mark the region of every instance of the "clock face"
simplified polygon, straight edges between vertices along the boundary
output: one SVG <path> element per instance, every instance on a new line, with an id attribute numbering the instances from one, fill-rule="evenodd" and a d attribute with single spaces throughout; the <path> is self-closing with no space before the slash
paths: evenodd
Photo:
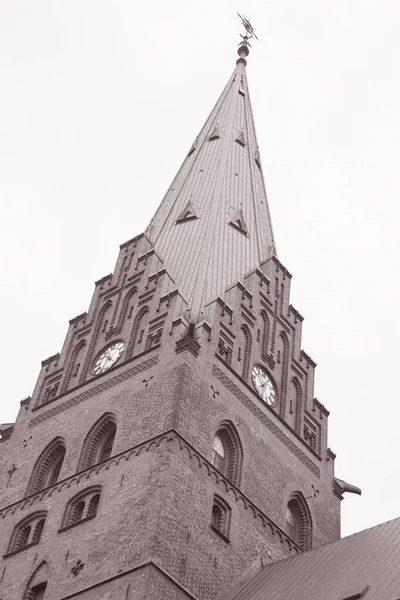
<path id="1" fill-rule="evenodd" d="M 124 347 L 124 342 L 116 342 L 104 350 L 97 358 L 94 363 L 93 372 L 97 375 L 102 373 L 113 366 L 118 360 L 122 354 Z"/>
<path id="2" fill-rule="evenodd" d="M 263 401 L 270 406 L 275 405 L 277 400 L 275 388 L 267 374 L 263 368 L 259 366 L 254 366 L 252 370 L 252 378 L 253 384 L 256 390 Z"/>

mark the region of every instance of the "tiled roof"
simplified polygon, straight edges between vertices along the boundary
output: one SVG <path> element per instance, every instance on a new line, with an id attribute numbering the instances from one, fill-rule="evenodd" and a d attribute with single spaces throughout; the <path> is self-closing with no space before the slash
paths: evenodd
<path id="1" fill-rule="evenodd" d="M 400 596 L 400 518 L 398 518 L 291 558 L 264 566 L 252 578 L 248 578 L 229 592 L 222 596 L 221 600 L 342 600 L 362 598 L 369 600 L 398 600 Z"/>
<path id="2" fill-rule="evenodd" d="M 243 278 L 246 273 L 255 268 L 275 250 L 264 182 L 260 161 L 245 69 L 245 61 L 240 59 L 225 88 L 165 196 L 146 232 L 183 297 L 191 307 L 191 320 L 197 320 L 203 307 L 210 301 L 223 294 L 227 286 Z"/>

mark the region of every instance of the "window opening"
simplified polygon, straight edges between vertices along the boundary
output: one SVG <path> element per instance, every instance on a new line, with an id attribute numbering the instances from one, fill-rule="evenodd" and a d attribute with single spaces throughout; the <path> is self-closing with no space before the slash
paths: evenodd
<path id="1" fill-rule="evenodd" d="M 301 493 L 296 492 L 288 502 L 286 510 L 286 532 L 297 545 L 303 550 L 308 550 L 311 548 L 312 532 L 312 526 L 311 515 L 308 506 Z"/>
<path id="2" fill-rule="evenodd" d="M 211 528 L 223 536 L 226 541 L 229 541 L 228 538 L 230 523 L 230 508 L 228 504 L 220 497 L 215 495 L 214 497 L 211 518 Z"/>
<path id="3" fill-rule="evenodd" d="M 53 441 L 45 450 L 39 458 L 34 468 L 27 490 L 26 495 L 30 495 L 38 492 L 56 483 L 59 478 L 65 454 L 65 446 L 63 441 L 60 438 Z"/>
<path id="4" fill-rule="evenodd" d="M 222 439 L 217 433 L 214 438 L 213 447 L 213 464 L 221 473 L 225 474 L 226 466 L 226 453 L 224 445 Z"/>
<path id="5" fill-rule="evenodd" d="M 44 583 L 37 586 L 36 585 L 34 589 L 32 589 L 28 596 L 28 600 L 44 600 L 46 587 L 47 587 L 47 583 Z"/>
<path id="6" fill-rule="evenodd" d="M 82 492 L 76 497 L 71 500 L 67 506 L 63 522 L 64 524 L 61 530 L 84 521 L 88 519 L 96 516 L 100 499 L 100 493 L 99 488 L 92 488 Z"/>
<path id="7" fill-rule="evenodd" d="M 111 457 L 116 433 L 116 428 L 115 417 L 110 413 L 105 413 L 95 424 L 91 429 L 85 439 L 79 463 L 78 470 L 83 470 L 107 459 Z"/>
<path id="8" fill-rule="evenodd" d="M 296 519 L 294 513 L 288 504 L 287 508 L 286 519 L 286 531 L 289 536 L 297 543 L 298 543 L 298 534 L 296 524 Z"/>
<path id="9" fill-rule="evenodd" d="M 10 541 L 7 553 L 8 554 L 22 550 L 35 544 L 39 543 L 45 522 L 45 517 L 43 512 L 32 515 L 26 518 L 16 526 Z"/>
<path id="10" fill-rule="evenodd" d="M 240 483 L 241 468 L 243 453 L 241 442 L 236 430 L 232 423 L 226 421 L 221 423 L 214 437 L 211 456 L 211 462 L 223 475 L 236 485 Z"/>
<path id="11" fill-rule="evenodd" d="M 87 515 L 89 517 L 97 515 L 97 511 L 100 499 L 100 494 L 96 494 L 96 495 L 92 497 L 89 503 Z"/>
<path id="12" fill-rule="evenodd" d="M 111 457 L 113 445 L 115 437 L 115 431 L 109 435 L 106 439 L 99 455 L 99 461 L 97 462 L 100 462 L 107 459 Z"/>
<path id="13" fill-rule="evenodd" d="M 58 458 L 58 459 L 54 465 L 49 477 L 48 486 L 50 486 L 57 482 L 59 478 L 64 457 L 64 455 L 63 455 Z"/>

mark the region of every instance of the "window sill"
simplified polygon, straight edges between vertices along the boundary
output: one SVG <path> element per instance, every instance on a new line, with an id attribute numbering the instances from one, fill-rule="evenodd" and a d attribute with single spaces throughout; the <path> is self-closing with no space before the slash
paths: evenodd
<path id="1" fill-rule="evenodd" d="M 227 537 L 219 530 L 213 525 L 211 523 L 210 527 L 213 531 L 219 535 L 226 543 L 231 543 L 230 539 Z"/>
<path id="2" fill-rule="evenodd" d="M 5 559 L 29 548 L 38 544 L 40 540 L 33 542 L 20 548 L 7 553 L 2 557 Z"/>
<path id="3" fill-rule="evenodd" d="M 59 533 L 63 532 L 72 528 L 76 526 L 91 520 L 95 518 L 96 516 L 97 515 L 93 515 L 91 516 L 90 516 L 70 524 L 59 529 L 58 532 Z"/>

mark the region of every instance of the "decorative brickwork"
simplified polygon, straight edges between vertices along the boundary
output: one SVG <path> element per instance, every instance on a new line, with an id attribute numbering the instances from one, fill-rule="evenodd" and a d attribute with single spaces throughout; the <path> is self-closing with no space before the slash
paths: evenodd
<path id="1" fill-rule="evenodd" d="M 190 336 L 187 335 L 182 338 L 176 342 L 176 346 L 175 350 L 177 354 L 178 353 L 188 350 L 195 356 L 198 356 L 200 350 L 200 346 L 198 342 Z"/>
<path id="2" fill-rule="evenodd" d="M 216 434 L 222 441 L 226 451 L 224 475 L 233 483 L 239 486 L 240 484 L 242 463 L 243 459 L 243 450 L 239 435 L 232 422 L 224 421 L 219 426 L 216 432 Z"/>
<path id="3" fill-rule="evenodd" d="M 94 328 L 91 335 L 91 339 L 79 381 L 82 383 L 86 380 L 93 356 L 97 341 L 100 333 L 101 327 L 103 323 L 104 317 L 107 312 L 112 306 L 112 300 L 107 300 L 104 305 L 100 309 L 96 319 Z"/>
<path id="4" fill-rule="evenodd" d="M 178 448 L 187 459 L 194 460 L 199 468 L 205 468 L 208 476 L 213 479 L 232 500 L 241 504 L 246 510 L 250 510 L 260 527 L 268 527 L 273 535 L 277 534 L 277 539 L 294 553 L 299 553 L 300 549 L 289 537 L 238 488 L 224 476 L 203 456 L 176 431 L 171 429 L 147 441 L 116 455 L 99 465 L 92 467 L 63 480 L 39 494 L 32 495 L 0 510 L 0 517 L 4 518 L 10 514 L 14 514 L 17 509 L 22 509 L 28 506 L 39 503 L 46 498 L 65 487 L 69 488 L 75 482 L 85 481 L 89 479 L 93 480 L 103 470 L 107 470 L 116 466 L 122 461 L 128 461 L 132 458 L 140 456 L 141 452 L 159 448 L 163 444 L 172 444 L 174 448 Z"/>
<path id="5" fill-rule="evenodd" d="M 126 293 L 123 301 L 117 327 L 118 333 L 121 331 L 123 325 L 128 312 L 129 305 L 133 296 L 137 291 L 137 287 L 136 286 L 132 286 Z"/>
<path id="6" fill-rule="evenodd" d="M 162 336 L 162 328 L 156 330 L 149 333 L 146 340 L 145 349 L 148 350 L 160 344 Z"/>
<path id="7" fill-rule="evenodd" d="M 52 485 L 58 481 L 66 450 L 64 439 L 57 437 L 49 444 L 41 454 L 35 464 L 26 492 L 26 497 Z"/>
<path id="8" fill-rule="evenodd" d="M 315 424 L 311 422 L 311 420 L 306 417 L 304 419 L 303 436 L 306 443 L 315 451 L 319 451 L 319 443 L 318 428 Z"/>
<path id="9" fill-rule="evenodd" d="M 218 352 L 219 354 L 225 362 L 229 365 L 231 365 L 232 359 L 232 355 L 233 351 L 232 346 L 228 344 L 221 336 L 218 343 Z"/>
<path id="10" fill-rule="evenodd" d="M 139 364 L 134 366 L 103 382 L 98 384 L 60 404 L 41 414 L 33 418 L 29 423 L 29 427 L 32 427 L 47 420 L 56 415 L 67 410 L 88 399 L 132 377 L 157 364 L 158 360 L 158 355 L 156 355 Z"/>
<path id="11" fill-rule="evenodd" d="M 72 376 L 75 375 L 76 363 L 76 359 L 80 352 L 86 345 L 86 340 L 82 338 L 75 347 L 71 355 L 65 374 L 61 389 L 61 393 L 62 393 L 68 390 Z"/>
<path id="12" fill-rule="evenodd" d="M 20 551 L 35 544 L 39 543 L 44 526 L 47 513 L 46 511 L 38 511 L 24 518 L 15 528 L 9 544 L 7 555 Z"/>
<path id="13" fill-rule="evenodd" d="M 252 339 L 249 327 L 245 323 L 241 328 L 242 337 L 244 337 L 243 359 L 242 376 L 245 381 L 248 381 L 250 365 L 251 350 L 252 344 Z"/>
<path id="14" fill-rule="evenodd" d="M 270 327 L 269 320 L 266 310 L 262 310 L 261 312 L 261 316 L 263 323 L 262 339 L 261 352 L 261 356 L 263 360 L 267 360 L 268 354 L 269 335 L 269 331 Z"/>
<path id="15" fill-rule="evenodd" d="M 281 385 L 280 397 L 279 412 L 281 417 L 284 418 L 286 413 L 286 399 L 287 393 L 288 373 L 289 351 L 289 341 L 287 335 L 284 331 L 280 331 L 279 337 L 282 341 L 283 345 L 282 370 Z"/>
<path id="16" fill-rule="evenodd" d="M 61 353 L 44 360 L 32 401 L 23 400 L 16 423 L 0 426 L 0 516 L 3 552 L 11 548 L 0 571 L 1 597 L 25 600 L 94 598 L 172 600 L 215 600 L 263 561 L 272 562 L 296 555 L 310 547 L 313 522 L 316 546 L 339 539 L 340 482 L 332 489 L 334 454 L 326 450 L 327 411 L 313 396 L 315 364 L 301 349 L 301 315 L 289 305 L 291 276 L 274 255 L 274 241 L 255 135 L 245 71 L 248 37 L 243 35 L 237 67 L 145 233 L 122 245 L 114 272 L 98 281 L 88 312 L 72 319 Z M 268 405 L 268 397 L 261 393 L 268 382 L 252 387 L 252 365 L 267 372 L 279 403 Z"/>
<path id="17" fill-rule="evenodd" d="M 296 390 L 296 398 L 294 410 L 295 412 L 295 430 L 300 436 L 301 430 L 302 408 L 302 392 L 300 384 L 297 378 L 295 377 L 292 379 L 292 383 Z M 312 449 L 316 450 L 316 447 Z"/>
<path id="18" fill-rule="evenodd" d="M 75 525 L 80 522 L 96 516 L 102 488 L 99 486 L 92 486 L 81 491 L 77 494 L 68 502 L 63 519 L 62 529 Z"/>
<path id="19" fill-rule="evenodd" d="M 78 470 L 83 470 L 108 458 L 111 454 L 113 444 L 116 430 L 116 420 L 114 415 L 110 413 L 105 413 L 95 424 L 91 429 L 86 437 L 84 442 L 80 460 Z"/>
<path id="20" fill-rule="evenodd" d="M 259 409 L 216 365 L 213 365 L 212 372 L 227 389 L 232 393 L 278 438 L 289 450 L 293 454 L 316 476 L 320 478 L 320 470 L 305 454 L 297 445 L 288 438 L 278 426 L 274 424 L 272 420 Z"/>
<path id="21" fill-rule="evenodd" d="M 144 317 L 149 311 L 149 306 L 143 306 L 139 311 L 136 316 L 133 323 L 132 330 L 130 338 L 126 352 L 126 358 L 128 359 L 133 356 L 135 346 L 138 341 L 139 337 L 139 333 L 141 322 Z"/>
<path id="22" fill-rule="evenodd" d="M 49 569 L 48 564 L 44 559 L 34 571 L 30 578 L 26 586 L 25 592 L 22 600 L 34 600 L 37 596 L 36 592 L 42 591 L 46 589 L 47 584 L 49 576 Z"/>
<path id="23" fill-rule="evenodd" d="M 295 525 L 297 541 L 295 540 L 299 545 L 303 551 L 311 549 L 312 545 L 312 524 L 311 515 L 306 501 L 300 492 L 294 492 L 289 499 L 288 506 L 296 521 Z"/>

